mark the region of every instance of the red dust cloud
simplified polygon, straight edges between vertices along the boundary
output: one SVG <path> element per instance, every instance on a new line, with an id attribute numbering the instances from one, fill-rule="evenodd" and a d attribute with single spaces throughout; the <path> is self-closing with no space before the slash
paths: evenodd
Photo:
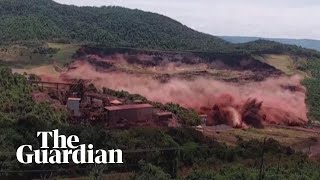
<path id="1" fill-rule="evenodd" d="M 118 90 L 124 90 L 133 93 L 141 94 L 150 100 L 165 103 L 172 102 L 177 103 L 185 107 L 194 109 L 200 113 L 205 113 L 209 115 L 208 124 L 219 124 L 219 120 L 234 127 L 245 127 L 249 125 L 259 127 L 266 123 L 272 124 L 289 125 L 302 125 L 307 123 L 307 108 L 305 102 L 306 89 L 300 83 L 301 79 L 299 76 L 272 78 L 259 82 L 253 82 L 244 84 L 230 83 L 215 80 L 207 78 L 197 78 L 193 80 L 172 79 L 165 83 L 161 83 L 151 77 L 144 75 L 131 74 L 120 72 L 99 72 L 92 66 L 82 61 L 81 64 L 76 64 L 74 68 L 69 70 L 61 76 L 64 79 L 85 79 L 89 80 L 99 88 L 105 87 Z"/>

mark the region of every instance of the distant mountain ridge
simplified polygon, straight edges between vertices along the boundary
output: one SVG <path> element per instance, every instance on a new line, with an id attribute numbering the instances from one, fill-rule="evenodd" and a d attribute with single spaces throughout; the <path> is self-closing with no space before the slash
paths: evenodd
<path id="1" fill-rule="evenodd" d="M 319 51 L 320 51 L 320 40 L 306 39 L 297 39 L 279 38 L 265 38 L 255 37 L 237 36 L 220 36 L 220 38 L 232 43 L 245 43 L 255 41 L 259 39 L 262 39 L 269 40 L 285 44 L 294 45 L 300 46 L 304 48 L 313 49 Z"/>

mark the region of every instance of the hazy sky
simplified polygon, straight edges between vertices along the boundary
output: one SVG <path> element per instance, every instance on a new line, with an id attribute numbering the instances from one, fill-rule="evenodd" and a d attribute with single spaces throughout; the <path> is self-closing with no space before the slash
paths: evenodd
<path id="1" fill-rule="evenodd" d="M 147 11 L 156 12 L 170 17 L 177 20 L 190 27 L 197 30 L 214 35 L 226 35 L 249 36 L 271 37 L 294 38 L 301 38 L 320 39 L 320 0 L 93 0 L 54 0 L 63 4 L 71 4 L 81 6 L 101 6 L 116 5 L 135 9 L 135 8 Z"/>

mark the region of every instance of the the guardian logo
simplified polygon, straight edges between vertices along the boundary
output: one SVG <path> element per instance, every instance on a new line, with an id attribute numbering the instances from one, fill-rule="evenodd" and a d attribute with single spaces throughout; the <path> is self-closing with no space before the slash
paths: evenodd
<path id="1" fill-rule="evenodd" d="M 115 150 L 103 150 L 101 149 L 95 150 L 92 144 L 79 144 L 79 137 L 75 135 L 72 135 L 68 137 L 64 135 L 59 135 L 59 131 L 57 129 L 52 131 L 46 132 L 37 132 L 37 137 L 41 137 L 41 144 L 40 149 L 34 150 L 31 145 L 23 145 L 18 148 L 16 154 L 17 159 L 20 163 L 27 164 L 35 163 L 38 164 L 65 164 L 71 162 L 77 164 L 89 164 L 93 163 L 100 164 L 116 163 L 119 164 L 123 163 L 122 154 L 122 150 L 119 149 Z M 53 138 L 53 147 L 50 148 L 48 144 L 48 139 L 49 137 Z"/>

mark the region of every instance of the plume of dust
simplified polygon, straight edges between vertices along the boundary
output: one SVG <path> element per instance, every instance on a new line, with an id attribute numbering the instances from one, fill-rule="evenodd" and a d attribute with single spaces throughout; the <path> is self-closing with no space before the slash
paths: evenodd
<path id="1" fill-rule="evenodd" d="M 220 104 L 216 104 L 212 109 L 204 108 L 201 109 L 205 111 L 206 111 L 209 116 L 208 115 L 209 119 L 205 123 L 209 126 L 222 124 L 226 124 L 232 127 L 238 128 L 242 128 L 244 126 L 240 112 L 235 108 L 230 106 L 225 106 Z"/>
<path id="2" fill-rule="evenodd" d="M 204 78 L 198 78 L 192 81 L 177 79 L 172 79 L 165 83 L 161 83 L 151 77 L 143 75 L 128 74 L 121 72 L 99 72 L 93 67 L 85 62 L 79 61 L 76 68 L 71 69 L 62 75 L 62 79 L 85 79 L 89 80 L 99 88 L 105 87 L 118 90 L 124 90 L 133 93 L 140 94 L 153 101 L 165 103 L 172 102 L 180 104 L 185 107 L 192 108 L 200 112 L 202 107 L 206 107 L 210 109 L 216 105 L 223 108 L 224 115 L 237 119 L 234 123 L 237 127 L 245 115 L 249 110 L 243 110 L 247 108 L 251 109 L 248 105 L 248 98 L 257 101 L 252 104 L 258 104 L 259 108 L 255 110 L 255 114 L 259 116 L 266 116 L 262 119 L 268 123 L 290 125 L 301 125 L 307 123 L 307 108 L 305 102 L 305 88 L 300 84 L 301 78 L 298 76 L 273 78 L 267 79 L 261 82 L 253 82 L 242 85 L 234 83 L 230 83 Z"/>

